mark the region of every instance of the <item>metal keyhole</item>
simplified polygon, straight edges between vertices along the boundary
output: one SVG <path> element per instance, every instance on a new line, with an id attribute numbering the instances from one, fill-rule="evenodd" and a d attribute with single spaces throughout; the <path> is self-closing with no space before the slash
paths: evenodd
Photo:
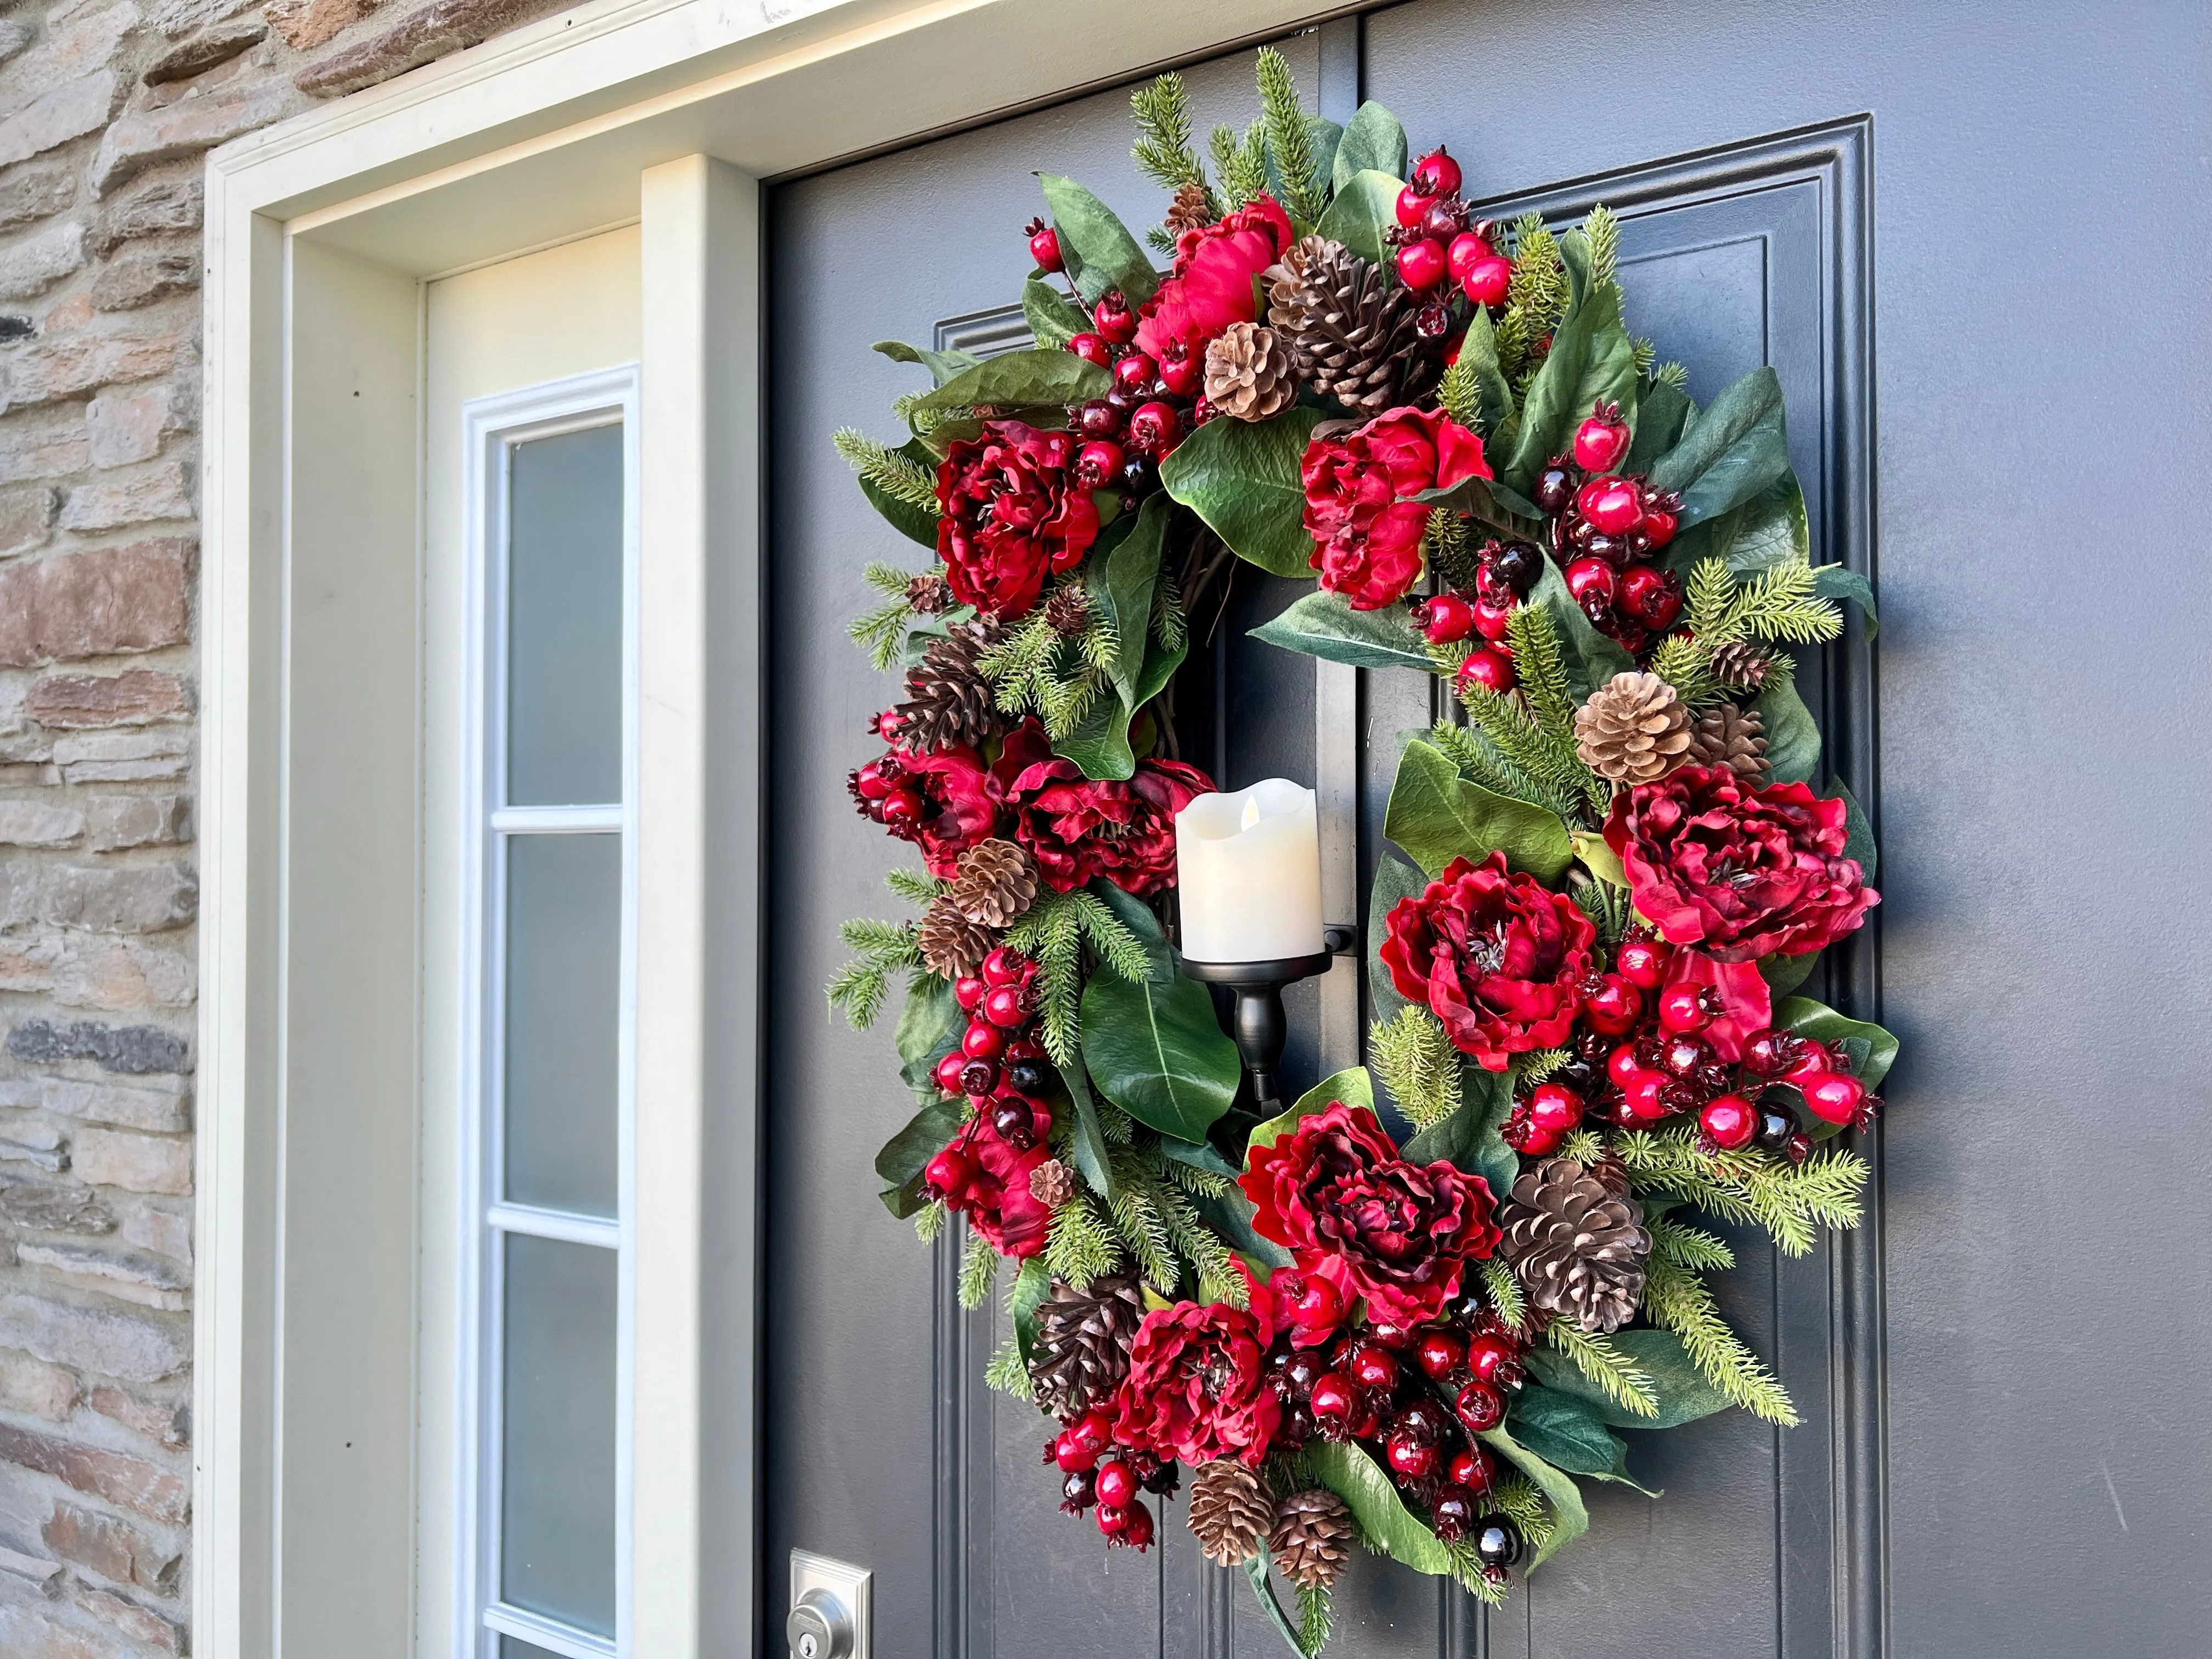
<path id="1" fill-rule="evenodd" d="M 828 1589 L 814 1589 L 805 1592 L 790 1611 L 787 1621 L 787 1637 L 789 1650 L 798 1659 L 848 1659 L 854 1650 L 854 1621 L 842 1602 Z"/>

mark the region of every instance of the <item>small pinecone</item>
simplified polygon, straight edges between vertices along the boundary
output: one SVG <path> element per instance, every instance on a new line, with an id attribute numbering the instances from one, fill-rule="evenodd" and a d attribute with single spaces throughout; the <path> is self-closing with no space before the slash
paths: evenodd
<path id="1" fill-rule="evenodd" d="M 952 599 L 949 585 L 941 573 L 930 571 L 916 574 L 908 583 L 906 598 L 908 609 L 919 615 L 929 616 L 937 614 L 950 607 Z"/>
<path id="2" fill-rule="evenodd" d="M 916 944 L 924 962 L 933 973 L 951 980 L 974 975 L 999 939 L 996 932 L 964 916 L 946 892 L 933 899 L 924 913 L 917 929 Z"/>
<path id="3" fill-rule="evenodd" d="M 1048 1158 L 1031 1171 L 1030 1181 L 1031 1196 L 1048 1208 L 1056 1210 L 1073 1200 L 1078 1188 L 1078 1177 L 1073 1169 L 1055 1158 Z"/>
<path id="4" fill-rule="evenodd" d="M 1315 1488 L 1291 1494 L 1279 1504 L 1270 1540 L 1276 1568 L 1302 1589 L 1330 1589 L 1339 1577 L 1355 1542 L 1354 1523 L 1345 1501 L 1327 1489 Z"/>
<path id="5" fill-rule="evenodd" d="M 1254 1472 L 1232 1458 L 1210 1462 L 1198 1470 L 1192 1483 L 1187 1523 L 1207 1559 L 1225 1568 L 1239 1565 L 1252 1557 L 1268 1536 L 1274 1516 L 1274 1506 Z"/>
<path id="6" fill-rule="evenodd" d="M 1572 1320 L 1587 1332 L 1612 1334 L 1635 1316 L 1652 1243 L 1638 1201 L 1575 1160 L 1554 1157 L 1523 1171 L 1498 1218 L 1504 1234 L 1502 1248 L 1534 1307 Z"/>
<path id="7" fill-rule="evenodd" d="M 977 667 L 978 659 L 997 640 L 994 630 L 983 623 L 970 622 L 927 646 L 921 662 L 907 672 L 907 698 L 895 706 L 903 723 L 899 733 L 901 746 L 917 753 L 937 751 L 956 744 L 980 745 L 1003 728 L 994 691 Z"/>
<path id="8" fill-rule="evenodd" d="M 1698 717 L 1686 762 L 1708 767 L 1727 766 L 1746 781 L 1756 784 L 1765 778 L 1767 769 L 1762 718 L 1757 711 L 1724 703 Z"/>
<path id="9" fill-rule="evenodd" d="M 1440 353 L 1419 333 L 1414 319 L 1424 301 L 1383 270 L 1334 241 L 1307 238 L 1264 275 L 1271 286 L 1270 322 L 1285 341 L 1299 379 L 1358 413 L 1373 415 L 1394 404 L 1409 402 L 1433 387 L 1440 368 Z M 1303 269 L 1293 268 L 1290 260 L 1303 256 Z"/>
<path id="10" fill-rule="evenodd" d="M 1054 631 L 1063 635 L 1073 635 L 1082 631 L 1089 619 L 1090 605 L 1087 589 L 1080 580 L 1071 580 L 1055 588 L 1048 599 L 1045 606 L 1045 620 Z"/>
<path id="11" fill-rule="evenodd" d="M 1691 747 L 1690 717 L 1670 684 L 1650 672 L 1622 672 L 1595 690 L 1575 715 L 1578 754 L 1599 775 L 1622 784 L 1635 785 L 1656 780 L 1681 762 Z"/>
<path id="12" fill-rule="evenodd" d="M 1165 216 L 1165 228 L 1170 235 L 1177 235 L 1187 230 L 1202 228 L 1214 222 L 1215 217 L 1206 188 L 1194 183 L 1186 183 L 1179 187 Z"/>
<path id="13" fill-rule="evenodd" d="M 994 928 L 1006 928 L 1030 908 L 1038 891 L 1038 873 L 1035 860 L 1027 849 L 1014 842 L 994 838 L 979 843 L 960 857 L 955 878 L 945 895 L 955 908 L 969 921 Z"/>
<path id="14" fill-rule="evenodd" d="M 1710 672 L 1721 684 L 1739 691 L 1756 692 L 1763 687 L 1773 667 L 1772 659 L 1753 642 L 1739 641 L 1720 645 L 1712 653 Z"/>
<path id="15" fill-rule="evenodd" d="M 1111 1396 L 1129 1370 L 1129 1349 L 1146 1311 L 1139 1281 L 1133 1275 L 1118 1274 L 1097 1279 L 1085 1292 L 1055 1279 L 1050 1295 L 1036 1307 L 1037 1329 L 1029 1364 L 1039 1407 L 1056 1418 L 1067 1419 L 1084 1413 Z"/>
<path id="16" fill-rule="evenodd" d="M 1296 397 L 1297 385 L 1289 353 L 1274 331 L 1251 322 L 1232 322 L 1224 334 L 1212 342 L 1206 350 L 1204 380 L 1205 395 L 1222 414 L 1241 420 L 1257 422 L 1276 414 Z"/>

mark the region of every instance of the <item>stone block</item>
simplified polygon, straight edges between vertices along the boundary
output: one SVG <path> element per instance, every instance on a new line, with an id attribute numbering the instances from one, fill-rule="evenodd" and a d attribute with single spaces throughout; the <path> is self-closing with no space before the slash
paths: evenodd
<path id="1" fill-rule="evenodd" d="M 126 2 L 86 12 L 74 17 L 49 15 L 49 29 L 35 46 L 9 62 L 0 72 L 0 115 L 12 115 L 27 107 L 51 89 L 108 68 L 118 55 L 118 49 L 138 19 L 137 9 Z"/>
<path id="2" fill-rule="evenodd" d="M 0 1571 L 27 1580 L 48 1594 L 58 1593 L 53 1587 L 64 1571 L 63 1564 L 46 1558 L 35 1556 L 0 1545 Z"/>
<path id="3" fill-rule="evenodd" d="M 76 1243 L 25 1240 L 17 1243 L 17 1261 L 25 1267 L 43 1268 L 72 1277 L 84 1288 L 144 1306 L 168 1311 L 183 1311 L 190 1307 L 191 1277 L 179 1265 L 161 1257 L 105 1250 Z"/>
<path id="4" fill-rule="evenodd" d="M 135 933 L 156 932 L 191 921 L 197 908 L 197 878 L 190 867 L 181 864 L 122 867 L 52 865 L 39 872 L 33 909 L 37 919 L 50 925 L 104 933 Z"/>
<path id="5" fill-rule="evenodd" d="M 87 422 L 76 407 L 47 407 L 27 410 L 0 421 L 0 483 L 54 478 L 82 471 L 91 462 Z"/>
<path id="6" fill-rule="evenodd" d="M 290 106 L 289 90 L 281 82 L 246 84 L 218 94 L 182 100 L 166 107 L 125 114 L 107 128 L 91 167 L 94 193 L 103 197 L 146 167 L 160 162 L 198 154 L 278 119 Z"/>
<path id="7" fill-rule="evenodd" d="M 76 170 L 59 163 L 46 163 L 19 167 L 0 180 L 0 229 L 45 218 L 70 206 L 75 201 L 78 187 Z"/>
<path id="8" fill-rule="evenodd" d="M 110 385 L 142 381 L 167 375 L 186 359 L 191 346 L 187 332 L 135 323 L 119 323 L 104 331 L 45 339 L 14 360 L 7 368 L 6 408 L 33 406 L 77 397 Z"/>
<path id="9" fill-rule="evenodd" d="M 307 52 L 320 46 L 378 8 L 379 0 L 272 0 L 263 13 L 291 47 Z"/>
<path id="10" fill-rule="evenodd" d="M 71 1597 L 80 1609 L 107 1624 L 135 1643 L 173 1655 L 184 1652 L 185 1633 L 179 1625 L 120 1595 L 80 1583 L 71 1587 Z"/>
<path id="11" fill-rule="evenodd" d="M 94 308 L 105 312 L 126 311 L 199 286 L 202 262 L 198 252 L 189 248 L 148 248 L 125 252 L 97 276 L 89 295 Z"/>
<path id="12" fill-rule="evenodd" d="M 76 1489 L 151 1519 L 173 1525 L 182 1523 L 189 1514 L 190 1483 L 182 1474 L 130 1455 L 62 1439 L 0 1423 L 0 1459 L 53 1476 Z"/>
<path id="13" fill-rule="evenodd" d="M 97 1644 L 57 1622 L 46 1611 L 23 1605 L 9 1605 L 0 1608 L 0 1651 L 11 1659 L 115 1659 L 106 1643 Z"/>
<path id="14" fill-rule="evenodd" d="M 190 1405 L 155 1401 L 105 1383 L 94 1389 L 88 1399 L 93 1409 L 134 1431 L 169 1449 L 181 1449 L 190 1444 Z"/>
<path id="15" fill-rule="evenodd" d="M 16 1225 L 39 1231 L 73 1233 L 82 1236 L 100 1236 L 116 1231 L 118 1218 L 97 1196 L 83 1188 L 21 1182 L 0 1186 L 0 1216 Z"/>
<path id="16" fill-rule="evenodd" d="M 40 1359 L 125 1382 L 153 1382 L 178 1374 L 190 1364 L 192 1352 L 189 1328 L 185 1322 L 158 1319 L 149 1316 L 83 1307 L 15 1291 L 0 1297 L 0 1345 L 20 1349 Z"/>
<path id="17" fill-rule="evenodd" d="M 219 21 L 254 9 L 258 0 L 154 0 L 146 9 L 146 23 L 168 39 L 179 39 L 212 22 Z"/>
<path id="18" fill-rule="evenodd" d="M 84 814 L 76 807 L 33 799 L 0 800 L 0 843 L 25 848 L 52 848 L 70 845 L 84 832 Z"/>
<path id="19" fill-rule="evenodd" d="M 130 1522 L 61 1499 L 41 1530 L 41 1541 L 60 1559 L 118 1584 L 129 1584 L 164 1595 L 174 1593 L 180 1576 L 182 1551 Z M 114 1392 L 105 1389 L 94 1394 Z"/>
<path id="20" fill-rule="evenodd" d="M 149 522 L 192 518 L 194 512 L 189 484 L 182 465 L 173 462 L 141 470 L 132 475 L 83 484 L 69 490 L 58 519 L 62 527 L 74 531 L 94 532 L 121 528 Z"/>
<path id="21" fill-rule="evenodd" d="M 194 172 L 144 178 L 107 202 L 88 232 L 88 246 L 94 257 L 104 258 L 118 246 L 128 240 L 155 234 L 198 230 L 202 222 L 204 188 L 199 173 Z"/>
<path id="22" fill-rule="evenodd" d="M 191 799 L 181 794 L 132 796 L 112 795 L 93 798 L 86 810 L 91 847 L 96 851 L 109 851 L 148 845 L 177 844 L 191 841 L 192 835 Z"/>
<path id="23" fill-rule="evenodd" d="M 22 21 L 11 20 L 0 24 L 0 63 L 12 58 L 29 45 L 33 37 L 31 28 Z"/>
<path id="24" fill-rule="evenodd" d="M 173 536 L 0 568 L 0 665 L 15 666 L 153 649 L 186 640 L 193 540 Z"/>
<path id="25" fill-rule="evenodd" d="M 92 464 L 103 469 L 150 459 L 158 452 L 162 435 L 173 427 L 176 399 L 170 386 L 158 385 L 130 392 L 111 391 L 93 398 L 86 409 L 86 428 Z"/>
<path id="26" fill-rule="evenodd" d="M 33 486 L 0 491 L 0 557 L 9 557 L 38 550 L 49 541 L 58 501 L 58 492 L 50 487 Z"/>
<path id="27" fill-rule="evenodd" d="M 489 38 L 531 9 L 533 0 L 433 0 L 430 3 L 373 39 L 310 65 L 295 76 L 296 85 L 318 98 L 337 97 L 381 82 Z"/>
<path id="28" fill-rule="evenodd" d="M 40 1416 L 56 1422 L 65 1420 L 76 1407 L 82 1391 L 73 1372 L 22 1353 L 0 1351 L 0 1409 Z"/>
<path id="29" fill-rule="evenodd" d="M 179 1035 L 150 1025 L 116 1027 L 94 1021 L 76 1021 L 63 1026 L 44 1018 L 31 1018 L 14 1027 L 8 1035 L 5 1048 L 12 1058 L 35 1064 L 53 1064 L 73 1060 L 89 1060 L 109 1073 L 130 1075 L 185 1073 L 191 1067 L 189 1042 Z"/>
<path id="30" fill-rule="evenodd" d="M 134 668 L 113 676 L 60 674 L 46 676 L 30 687 L 21 704 L 25 714 L 46 727 L 79 728 L 133 726 L 190 714 L 192 707 L 189 683 L 178 674 Z"/>
<path id="31" fill-rule="evenodd" d="M 190 1131 L 191 1097 L 189 1086 L 180 1079 L 161 1079 L 151 1086 L 116 1085 L 50 1077 L 36 1080 L 37 1104 L 47 1112 L 88 1121 L 161 1133 L 178 1133 Z"/>
<path id="32" fill-rule="evenodd" d="M 192 1147 L 189 1140 L 155 1137 L 121 1131 L 88 1127 L 76 1133 L 71 1148 L 75 1173 L 89 1185 L 120 1188 L 130 1191 L 181 1194 L 192 1191 Z"/>
<path id="33" fill-rule="evenodd" d="M 64 85 L 57 86 L 16 112 L 0 118 L 0 165 L 32 158 L 106 125 L 115 102 L 119 87 L 113 71 L 103 70 Z"/>
<path id="34" fill-rule="evenodd" d="M 64 277 L 82 268 L 86 261 L 83 225 L 70 221 L 39 233 L 0 252 L 0 300 L 27 299 L 44 292 Z"/>
<path id="35" fill-rule="evenodd" d="M 269 30 L 264 24 L 250 20 L 239 20 L 210 27 L 172 48 L 143 72 L 141 80 L 149 86 L 191 79 L 231 59 L 265 39 Z"/>
<path id="36" fill-rule="evenodd" d="M 197 1000 L 197 955 L 190 947 L 177 948 L 137 939 L 104 939 L 72 935 L 56 942 L 51 965 L 49 996 L 68 1007 L 118 1012 L 153 1008 L 189 1008 Z"/>

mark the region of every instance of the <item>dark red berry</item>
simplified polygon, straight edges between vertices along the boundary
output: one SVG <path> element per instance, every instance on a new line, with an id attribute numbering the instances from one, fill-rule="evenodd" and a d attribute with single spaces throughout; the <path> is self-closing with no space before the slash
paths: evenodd
<path id="1" fill-rule="evenodd" d="M 1450 330 L 1453 319 L 1449 307 L 1440 301 L 1433 301 L 1419 308 L 1414 316 L 1415 331 L 1422 339 L 1441 340 Z"/>
<path id="2" fill-rule="evenodd" d="M 1511 1339 L 1495 1330 L 1477 1332 L 1468 1340 L 1467 1364 L 1476 1378 L 1495 1389 L 1516 1387 L 1524 1375 L 1519 1357 L 1519 1346 Z M 1479 1484 L 1455 1472 L 1453 1478 L 1470 1486 Z"/>
<path id="3" fill-rule="evenodd" d="M 1486 307 L 1504 303 L 1510 290 L 1512 276 L 1511 262 L 1495 254 L 1474 261 L 1460 280 L 1462 290 L 1471 302 Z"/>
<path id="4" fill-rule="evenodd" d="M 1441 144 L 1436 150 L 1420 157 L 1414 164 L 1410 174 L 1408 187 L 1422 198 L 1456 195 L 1462 185 L 1462 173 L 1458 164 Z"/>
<path id="5" fill-rule="evenodd" d="M 1112 371 L 1115 386 L 1139 398 L 1152 396 L 1157 388 L 1158 364 L 1152 356 L 1140 351 L 1133 351 L 1115 362 Z"/>
<path id="6" fill-rule="evenodd" d="M 1026 1101 L 1015 1097 L 1002 1100 L 993 1112 L 993 1127 L 1001 1139 L 1017 1151 L 1029 1151 L 1036 1145 L 1038 1137 L 1036 1114 Z"/>
<path id="7" fill-rule="evenodd" d="M 1067 1514 L 1079 1514 L 1097 1502 L 1092 1474 L 1084 1470 L 1066 1473 L 1063 1481 L 1063 1499 L 1060 1508 Z"/>
<path id="8" fill-rule="evenodd" d="M 1092 319 L 1096 331 L 1115 344 L 1127 343 L 1135 337 L 1139 318 L 1119 289 L 1108 291 L 1093 308 Z"/>
<path id="9" fill-rule="evenodd" d="M 1107 398 L 1089 400 L 1079 407 L 1074 416 L 1075 430 L 1085 440 L 1105 444 L 1116 438 L 1126 429 L 1125 414 Z"/>
<path id="10" fill-rule="evenodd" d="M 1655 550 L 1667 544 L 1674 537 L 1679 520 L 1674 511 L 1648 506 L 1639 529 L 1649 547 Z"/>
<path id="11" fill-rule="evenodd" d="M 1455 197 L 1440 196 L 1431 199 L 1423 216 L 1419 228 L 1423 234 L 1445 249 L 1449 263 L 1449 247 L 1465 228 L 1465 207 Z"/>
<path id="12" fill-rule="evenodd" d="M 1504 1401 L 1499 1391 L 1489 1383 L 1478 1380 L 1469 1382 L 1459 1391 L 1454 1401 L 1454 1413 L 1471 1433 L 1480 1433 L 1497 1427 L 1504 1416 Z"/>
<path id="13" fill-rule="evenodd" d="M 1623 577 L 1620 596 L 1621 607 L 1632 617 L 1656 631 L 1669 626 L 1680 613 L 1683 602 L 1683 589 L 1680 578 L 1646 563 L 1631 566 Z"/>
<path id="14" fill-rule="evenodd" d="M 1474 1553 L 1486 1568 L 1506 1569 L 1516 1563 L 1522 1550 L 1522 1538 L 1510 1519 L 1502 1515 L 1491 1515 L 1479 1518 L 1471 1535 Z"/>
<path id="15" fill-rule="evenodd" d="M 1431 1378 L 1440 1378 L 1465 1363 L 1466 1344 L 1450 1333 L 1440 1330 L 1425 1333 L 1416 1350 L 1419 1363 L 1423 1371 Z"/>
<path id="16" fill-rule="evenodd" d="M 1752 1104 L 1740 1095 L 1726 1094 L 1706 1103 L 1699 1113 L 1699 1128 L 1704 1138 L 1723 1150 L 1736 1150 L 1751 1141 L 1758 1127 L 1758 1115 Z"/>
<path id="17" fill-rule="evenodd" d="M 1438 1462 L 1437 1449 L 1434 1443 L 1401 1431 L 1390 1436 L 1386 1446 L 1386 1457 L 1392 1472 L 1402 1479 L 1409 1480 L 1424 1480 L 1434 1474 Z"/>
<path id="18" fill-rule="evenodd" d="M 1677 1079 L 1688 1079 L 1712 1061 L 1715 1054 L 1711 1045 L 1694 1032 L 1677 1032 L 1661 1046 L 1660 1066 Z"/>
<path id="19" fill-rule="evenodd" d="M 1479 1445 L 1470 1445 L 1455 1453 L 1447 1465 L 1447 1477 L 1453 1485 L 1478 1493 L 1488 1489 L 1494 1478 L 1494 1467 L 1487 1452 Z"/>
<path id="20" fill-rule="evenodd" d="M 1541 575 L 1545 556 L 1533 544 L 1522 540 L 1504 544 L 1489 555 L 1486 562 L 1498 574 L 1514 593 L 1526 596 L 1534 587 Z"/>
<path id="21" fill-rule="evenodd" d="M 994 1060 L 985 1058 L 970 1058 L 964 1062 L 959 1075 L 960 1091 L 972 1097 L 983 1098 L 989 1097 L 997 1088 L 1000 1079 L 1000 1070 Z"/>
<path id="22" fill-rule="evenodd" d="M 1076 334 L 1070 339 L 1067 348 L 1072 353 L 1102 368 L 1110 368 L 1113 361 L 1111 344 L 1102 334 L 1086 331 Z"/>
<path id="23" fill-rule="evenodd" d="M 1117 479 L 1125 459 L 1120 447 L 1110 440 L 1095 439 L 1085 443 L 1078 454 L 1075 471 L 1079 482 L 1090 488 L 1098 488 Z"/>
<path id="24" fill-rule="evenodd" d="M 1743 1041 L 1741 1062 L 1757 1076 L 1773 1079 L 1784 1073 L 1796 1060 L 1797 1044 L 1793 1034 L 1786 1030 L 1769 1029 L 1753 1033 Z"/>
<path id="25" fill-rule="evenodd" d="M 914 788 L 902 785 L 890 790 L 877 805 L 876 811 L 881 823 L 896 833 L 902 833 L 918 825 L 925 809 L 921 796 Z"/>
<path id="26" fill-rule="evenodd" d="M 1372 1391 L 1386 1391 L 1395 1388 L 1400 1373 L 1398 1362 L 1393 1354 L 1379 1347 L 1361 1344 L 1353 1349 L 1347 1368 L 1349 1376 L 1358 1388 Z"/>
<path id="27" fill-rule="evenodd" d="M 1539 475 L 1532 488 L 1533 500 L 1547 514 L 1556 514 L 1566 507 L 1571 499 L 1574 487 L 1573 475 L 1568 469 L 1563 458 L 1554 458 Z"/>
<path id="28" fill-rule="evenodd" d="M 1446 254 L 1443 246 L 1437 241 L 1425 239 L 1408 244 L 1399 250 L 1396 258 L 1397 269 L 1401 280 L 1407 286 L 1418 291 L 1424 291 L 1434 287 L 1443 279 L 1446 270 Z"/>
<path id="29" fill-rule="evenodd" d="M 1125 1523 L 1115 1541 L 1121 1546 L 1135 1549 L 1141 1553 L 1154 1541 L 1155 1524 L 1150 1510 L 1140 1502 L 1133 1502 L 1128 1506 Z"/>
<path id="30" fill-rule="evenodd" d="M 1141 455 L 1157 459 L 1171 451 L 1181 434 L 1180 421 L 1173 407 L 1164 402 L 1152 401 L 1140 405 L 1129 417 L 1128 441 L 1130 447 Z"/>
<path id="31" fill-rule="evenodd" d="M 1397 1353 L 1410 1350 L 1417 1340 L 1417 1333 L 1412 1327 L 1394 1324 L 1384 1321 L 1376 1320 L 1370 1322 L 1364 1334 L 1368 1341 Z"/>
<path id="32" fill-rule="evenodd" d="M 1025 1095 L 1039 1093 L 1049 1085 L 1050 1071 L 1040 1058 L 1024 1057 L 1010 1060 L 1004 1068 L 1005 1079 L 1008 1085 Z"/>
<path id="33" fill-rule="evenodd" d="M 1599 403 L 1589 417 L 1582 422 L 1574 438 L 1573 451 L 1576 462 L 1584 471 L 1594 474 L 1609 473 L 1628 451 L 1631 435 L 1627 423 L 1621 418 L 1617 404 Z"/>
<path id="34" fill-rule="evenodd" d="M 1452 643 L 1465 638 L 1475 627 L 1474 606 L 1455 593 L 1445 593 L 1426 599 L 1414 607 L 1414 618 L 1427 641 L 1435 644 Z"/>
<path id="35" fill-rule="evenodd" d="M 1463 1488 L 1455 1485 L 1447 1486 L 1438 1492 L 1431 1506 L 1432 1528 L 1439 1538 L 1448 1543 L 1462 1539 L 1474 1517 L 1474 1497 Z"/>
<path id="36" fill-rule="evenodd" d="M 1340 1373 L 1332 1371 L 1323 1374 L 1314 1381 L 1310 1394 L 1310 1408 L 1317 1419 L 1342 1420 L 1349 1418 L 1356 1407 L 1355 1395 L 1349 1380 Z"/>

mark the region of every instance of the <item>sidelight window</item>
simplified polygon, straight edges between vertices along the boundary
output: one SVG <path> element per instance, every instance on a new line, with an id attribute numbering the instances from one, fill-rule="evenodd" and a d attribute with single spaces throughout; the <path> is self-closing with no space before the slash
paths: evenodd
<path id="1" fill-rule="evenodd" d="M 475 629 L 476 831 L 467 836 L 476 949 L 463 1149 L 465 1290 L 458 1659 L 611 1659 L 627 1651 L 635 881 L 636 377 L 626 369 L 477 401 L 466 408 Z"/>

